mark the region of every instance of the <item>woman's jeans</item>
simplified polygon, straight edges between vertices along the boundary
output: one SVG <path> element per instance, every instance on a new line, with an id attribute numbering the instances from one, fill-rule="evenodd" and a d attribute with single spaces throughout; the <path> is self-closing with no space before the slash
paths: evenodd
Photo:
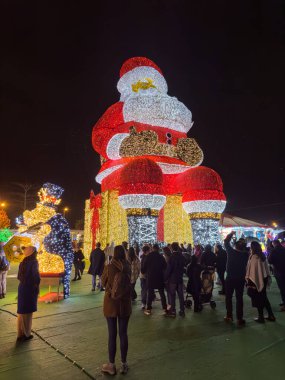
<path id="1" fill-rule="evenodd" d="M 127 359 L 128 345 L 128 337 L 127 333 L 129 317 L 107 317 L 108 330 L 109 336 L 108 342 L 109 358 L 109 363 L 115 363 L 116 349 L 117 328 L 117 324 L 119 328 L 120 346 L 121 354 L 121 359 L 122 363 L 125 363 Z"/>

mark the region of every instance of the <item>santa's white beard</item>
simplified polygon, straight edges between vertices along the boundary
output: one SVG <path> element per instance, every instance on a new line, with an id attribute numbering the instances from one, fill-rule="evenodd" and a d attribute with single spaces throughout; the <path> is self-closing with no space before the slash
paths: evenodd
<path id="1" fill-rule="evenodd" d="M 184 104 L 177 100 L 177 98 L 168 96 L 169 95 L 157 92 L 150 94 L 143 93 L 142 90 L 139 94 L 131 96 L 125 100 L 123 108 L 123 116 L 125 122 L 134 121 L 154 126 L 158 126 L 174 130 L 180 132 L 187 133 L 190 129 L 192 125 L 192 113 Z"/>

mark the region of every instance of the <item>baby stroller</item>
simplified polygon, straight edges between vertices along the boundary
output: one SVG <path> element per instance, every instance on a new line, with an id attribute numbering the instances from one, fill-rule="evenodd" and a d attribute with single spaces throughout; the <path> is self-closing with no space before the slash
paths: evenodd
<path id="1" fill-rule="evenodd" d="M 209 304 L 212 309 L 216 309 L 216 302 L 212 300 L 212 296 L 214 285 L 215 275 L 215 271 L 214 267 L 207 267 L 206 269 L 202 271 L 201 276 L 201 280 L 202 284 L 200 296 L 200 302 L 202 305 L 205 304 Z"/>
<path id="2" fill-rule="evenodd" d="M 191 269 L 191 265 L 187 267 L 187 274 L 189 279 L 186 290 L 185 308 L 192 308 L 192 300 L 189 298 L 192 296 L 194 303 L 194 311 L 198 312 L 202 310 L 204 304 L 209 304 L 212 309 L 216 309 L 216 302 L 212 300 L 212 294 L 214 286 L 215 271 L 213 267 L 208 267 L 202 271 L 198 269 L 198 265 Z"/>

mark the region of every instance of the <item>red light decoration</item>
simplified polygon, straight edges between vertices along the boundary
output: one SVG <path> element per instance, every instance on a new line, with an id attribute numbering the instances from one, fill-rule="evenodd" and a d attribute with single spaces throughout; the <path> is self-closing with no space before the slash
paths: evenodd
<path id="1" fill-rule="evenodd" d="M 162 75 L 163 75 L 161 70 L 154 62 L 149 59 L 145 57 L 134 57 L 125 61 L 120 70 L 120 78 L 125 74 L 130 71 L 136 68 L 137 67 L 146 66 L 151 67 L 155 69 Z"/>
<path id="2" fill-rule="evenodd" d="M 195 191 L 190 191 L 183 194 L 182 201 L 183 203 L 186 202 L 194 201 L 199 200 L 226 200 L 226 198 L 223 192 L 215 190 L 193 190 Z"/>
<path id="3" fill-rule="evenodd" d="M 104 157 L 107 158 L 106 150 L 109 140 L 114 136 L 116 127 L 124 122 L 122 110 L 123 108 L 123 102 L 118 102 L 108 108 L 98 121 L 93 128 L 92 135 L 92 144 L 95 151 L 96 151 Z"/>
<path id="4" fill-rule="evenodd" d="M 212 169 L 203 166 L 199 166 L 201 167 L 192 168 L 186 171 L 182 174 L 177 177 L 177 187 L 183 192 L 187 192 L 197 190 L 216 190 L 222 192 L 223 190 L 223 184 L 219 174 Z"/>
<path id="5" fill-rule="evenodd" d="M 159 166 L 152 160 L 148 158 L 135 158 L 126 165 L 124 167 L 121 171 L 120 185 L 122 186 L 128 184 L 149 184 L 162 185 L 163 181 L 163 175 L 161 170 Z"/>

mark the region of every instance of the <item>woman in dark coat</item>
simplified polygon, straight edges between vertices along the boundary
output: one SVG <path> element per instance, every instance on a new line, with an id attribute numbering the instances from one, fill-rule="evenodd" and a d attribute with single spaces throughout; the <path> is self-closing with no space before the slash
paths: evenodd
<path id="1" fill-rule="evenodd" d="M 202 288 L 201 273 L 202 269 L 201 266 L 198 262 L 198 260 L 197 256 L 193 255 L 191 259 L 191 263 L 187 266 L 186 273 L 189 279 L 187 285 L 186 292 L 192 295 L 194 302 L 194 312 L 198 312 L 202 310 L 200 300 L 201 286 Z"/>
<path id="2" fill-rule="evenodd" d="M 119 328 L 119 332 L 121 353 L 121 363 L 120 373 L 125 374 L 128 370 L 127 360 L 128 344 L 128 337 L 127 333 L 128 323 L 132 311 L 131 300 L 131 281 L 130 283 L 131 273 L 130 266 L 126 258 L 125 250 L 123 246 L 120 245 L 115 247 L 114 251 L 114 255 L 111 263 L 105 266 L 102 278 L 102 283 L 105 288 L 105 292 L 103 308 L 103 313 L 107 320 L 109 337 L 108 341 L 109 359 L 109 363 L 102 365 L 102 371 L 111 375 L 116 375 L 116 370 L 115 361 L 116 349 L 117 327 Z"/>
<path id="3" fill-rule="evenodd" d="M 32 339 L 34 335 L 31 335 L 32 324 L 32 320 L 33 312 L 37 311 L 37 300 L 39 292 L 40 277 L 38 263 L 37 258 L 37 252 L 36 247 L 30 246 L 25 248 L 23 252 L 25 257 L 23 261 L 20 264 L 18 274 L 18 279 L 20 282 L 18 288 L 18 306 L 17 310 L 18 316 L 18 329 L 17 340 L 20 341 Z"/>

